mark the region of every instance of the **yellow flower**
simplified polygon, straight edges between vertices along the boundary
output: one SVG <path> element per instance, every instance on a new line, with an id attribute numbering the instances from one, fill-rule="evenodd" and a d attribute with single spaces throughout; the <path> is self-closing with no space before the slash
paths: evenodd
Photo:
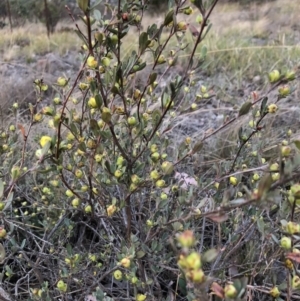
<path id="1" fill-rule="evenodd" d="M 147 296 L 143 294 L 137 294 L 136 299 L 138 301 L 142 301 L 146 300 Z"/>
<path id="2" fill-rule="evenodd" d="M 125 268 L 129 268 L 131 263 L 130 259 L 128 257 L 124 257 L 126 258 L 123 258 L 120 262 L 121 265 Z"/>
<path id="3" fill-rule="evenodd" d="M 109 205 L 111 206 L 108 206 L 107 210 L 107 214 L 109 217 L 113 215 L 117 209 L 118 208 L 114 205 Z"/>
<path id="4" fill-rule="evenodd" d="M 91 108 L 97 108 L 97 103 L 95 98 L 93 97 L 91 97 L 88 102 L 88 106 Z"/>
<path id="5" fill-rule="evenodd" d="M 229 182 L 230 180 L 230 184 L 233 184 L 231 185 L 236 186 L 238 182 L 237 178 L 235 177 L 230 177 Z"/>
<path id="6" fill-rule="evenodd" d="M 277 105 L 275 104 L 270 104 L 268 107 L 268 112 L 271 113 L 276 113 L 276 112 L 278 109 Z"/>
<path id="7" fill-rule="evenodd" d="M 91 56 L 87 59 L 87 63 L 88 67 L 92 68 L 96 68 L 98 64 L 97 60 L 92 56 Z"/>
<path id="8" fill-rule="evenodd" d="M 52 141 L 52 138 L 49 136 L 42 136 L 40 140 L 40 143 L 41 147 L 44 147 L 47 143 Z"/>

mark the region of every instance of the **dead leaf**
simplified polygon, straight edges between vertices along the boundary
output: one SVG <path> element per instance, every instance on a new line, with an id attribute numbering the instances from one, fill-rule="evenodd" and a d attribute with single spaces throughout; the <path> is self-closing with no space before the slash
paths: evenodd
<path id="1" fill-rule="evenodd" d="M 26 137 L 25 128 L 20 124 L 16 125 L 18 126 L 18 128 L 21 132 L 23 136 L 23 137 L 25 141 Z"/>
<path id="2" fill-rule="evenodd" d="M 298 263 L 300 263 L 300 253 L 296 253 L 290 252 L 292 253 L 287 253 L 286 256 L 287 259 L 290 259 Z"/>
<path id="3" fill-rule="evenodd" d="M 218 283 L 214 282 L 213 282 L 211 286 L 211 290 L 213 293 L 215 295 L 222 299 L 226 298 L 225 297 L 224 294 L 224 290 Z"/>
<path id="4" fill-rule="evenodd" d="M 208 214 L 206 217 L 210 219 L 214 222 L 219 223 L 221 223 L 227 220 L 228 218 L 228 214 L 226 213 L 211 213 L 213 214 Z"/>

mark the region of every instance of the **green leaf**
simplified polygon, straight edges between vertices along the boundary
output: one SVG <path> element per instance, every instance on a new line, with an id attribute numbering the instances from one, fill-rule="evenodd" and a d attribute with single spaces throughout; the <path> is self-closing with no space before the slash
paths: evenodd
<path id="1" fill-rule="evenodd" d="M 204 262 L 212 262 L 218 255 L 218 251 L 215 249 L 211 249 L 207 251 L 201 256 L 201 257 Z"/>
<path id="2" fill-rule="evenodd" d="M 23 240 L 20 246 L 20 249 L 23 249 L 24 248 L 26 243 L 26 239 L 23 239 Z M 1 249 L 1 248 L 0 247 L 0 249 Z"/>
<path id="3" fill-rule="evenodd" d="M 96 105 L 97 103 L 97 108 L 100 108 L 102 106 L 103 102 L 101 97 L 100 94 L 96 94 L 98 95 L 95 95 Z"/>
<path id="4" fill-rule="evenodd" d="M 173 20 L 174 11 L 173 9 L 169 11 L 166 16 L 164 20 L 164 21 L 163 25 L 166 26 L 170 24 Z"/>
<path id="5" fill-rule="evenodd" d="M 261 218 L 260 217 L 257 221 L 257 224 L 259 232 L 261 233 L 264 238 L 265 228 L 265 224 L 263 219 Z"/>
<path id="6" fill-rule="evenodd" d="M 191 2 L 201 11 L 203 8 L 203 0 L 194 0 L 192 1 Z"/>
<path id="7" fill-rule="evenodd" d="M 90 119 L 90 130 L 93 135 L 98 136 L 99 132 L 99 127 L 97 121 L 94 119 Z"/>
<path id="8" fill-rule="evenodd" d="M 88 8 L 89 0 L 77 0 L 77 3 L 79 7 L 84 13 L 86 12 Z"/>
<path id="9" fill-rule="evenodd" d="M 84 152 L 86 151 L 86 143 L 82 142 L 78 145 L 78 149 Z"/>
<path id="10" fill-rule="evenodd" d="M 73 251 L 71 245 L 69 244 L 67 244 L 66 248 L 68 256 L 72 256 L 73 255 Z"/>
<path id="11" fill-rule="evenodd" d="M 176 231 L 178 231 L 182 229 L 183 227 L 182 223 L 178 222 L 174 222 L 172 225 L 173 229 Z"/>
<path id="12" fill-rule="evenodd" d="M 141 250 L 137 252 L 136 257 L 139 259 L 145 256 L 146 253 L 143 251 Z"/>
<path id="13" fill-rule="evenodd" d="M 151 40 L 148 39 L 148 34 L 146 32 L 142 32 L 139 37 L 139 53 L 142 54 L 143 54 L 145 50 L 149 45 L 151 41 Z"/>
<path id="14" fill-rule="evenodd" d="M 268 99 L 268 97 L 264 97 L 261 103 L 260 114 L 262 116 L 264 115 Z"/>
<path id="15" fill-rule="evenodd" d="M 150 85 L 154 83 L 157 77 L 157 73 L 152 73 L 149 77 L 148 85 L 149 84 Z"/>
<path id="16" fill-rule="evenodd" d="M 252 106 L 252 102 L 245 102 L 240 109 L 239 112 L 238 116 L 241 117 L 239 116 L 245 115 L 249 112 Z"/>
<path id="17" fill-rule="evenodd" d="M 167 199 L 168 200 L 163 200 L 159 201 L 158 208 L 158 209 L 162 209 L 168 204 L 169 200 Z"/>
<path id="18" fill-rule="evenodd" d="M 157 240 L 153 240 L 151 244 L 151 247 L 152 251 L 155 251 L 157 247 L 158 243 Z"/>
<path id="19" fill-rule="evenodd" d="M 154 125 L 157 125 L 159 121 L 161 118 L 161 111 L 158 109 L 157 109 L 153 111 L 152 114 L 152 121 Z"/>
<path id="20" fill-rule="evenodd" d="M 134 65 L 130 73 L 131 74 L 135 73 L 142 70 L 146 67 L 146 62 L 144 62 L 138 65 Z"/>
<path id="21" fill-rule="evenodd" d="M 112 172 L 111 167 L 108 161 L 106 159 L 105 164 L 105 166 L 108 171 L 112 174 L 113 174 L 113 170 Z"/>
<path id="22" fill-rule="evenodd" d="M 124 62 L 122 66 L 123 66 L 123 72 L 124 76 L 126 76 L 131 72 L 133 67 L 137 62 L 137 55 L 136 51 L 132 51 L 132 52 L 128 60 Z"/>
<path id="23" fill-rule="evenodd" d="M 99 5 L 102 1 L 103 0 L 98 0 L 98 1 L 94 3 L 94 5 L 90 7 L 90 10 L 92 10 Z"/>
<path id="24" fill-rule="evenodd" d="M 203 36 L 202 36 L 201 40 L 204 40 L 206 36 L 212 27 L 212 23 L 210 23 L 207 28 Z"/>
<path id="25" fill-rule="evenodd" d="M 97 86 L 95 81 L 93 79 L 90 83 L 90 89 L 93 94 L 97 91 Z"/>
<path id="26" fill-rule="evenodd" d="M 196 142 L 192 150 L 192 154 L 194 154 L 200 151 L 203 147 L 203 142 L 201 141 L 197 141 L 199 142 Z"/>
<path id="27" fill-rule="evenodd" d="M 205 45 L 203 45 L 201 51 L 201 53 L 202 57 L 206 57 L 207 53 L 207 46 Z"/>
<path id="28" fill-rule="evenodd" d="M 85 45 L 87 42 L 87 41 L 80 31 L 76 30 L 73 31 L 77 34 L 77 35 L 83 42 Z"/>
<path id="29" fill-rule="evenodd" d="M 101 21 L 102 18 L 101 13 L 99 10 L 94 10 L 94 17 L 96 21 Z"/>
<path id="30" fill-rule="evenodd" d="M 298 150 L 300 150 L 300 140 L 296 140 L 294 141 L 293 141 Z"/>

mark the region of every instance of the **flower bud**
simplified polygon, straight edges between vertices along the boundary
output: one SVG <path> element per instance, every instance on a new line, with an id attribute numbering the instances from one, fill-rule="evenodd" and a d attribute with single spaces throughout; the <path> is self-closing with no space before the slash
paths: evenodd
<path id="1" fill-rule="evenodd" d="M 116 272 L 115 270 L 113 275 L 116 280 L 121 280 L 123 276 L 122 272 L 120 270 L 116 270 Z"/>
<path id="2" fill-rule="evenodd" d="M 197 283 L 199 284 L 204 282 L 206 278 L 204 273 L 202 269 L 198 269 L 198 270 L 189 271 L 186 273 L 186 277 L 192 281 L 192 282 Z"/>
<path id="3" fill-rule="evenodd" d="M 201 260 L 201 256 L 197 252 L 193 252 L 187 256 L 185 260 L 186 268 L 187 269 L 193 270 L 197 270 L 201 268 L 202 265 Z"/>
<path id="4" fill-rule="evenodd" d="M 290 155 L 291 151 L 291 147 L 287 146 L 282 146 L 281 149 L 281 153 L 283 157 L 288 157 Z"/>
<path id="5" fill-rule="evenodd" d="M 52 139 L 50 136 L 42 136 L 40 140 L 40 144 L 42 148 L 43 147 L 49 142 L 51 143 Z"/>
<path id="6" fill-rule="evenodd" d="M 71 203 L 74 208 L 78 208 L 78 207 L 80 204 L 80 199 L 78 198 L 74 198 Z"/>
<path id="7" fill-rule="evenodd" d="M 79 85 L 79 89 L 83 91 L 85 90 L 90 86 L 88 84 L 80 82 Z"/>
<path id="8" fill-rule="evenodd" d="M 165 187 L 165 181 L 163 180 L 158 180 L 158 182 L 157 180 L 155 184 L 157 188 L 161 188 Z"/>
<path id="9" fill-rule="evenodd" d="M 68 79 L 67 79 L 64 77 L 59 77 L 57 80 L 57 82 L 58 86 L 63 87 L 65 87 L 68 83 Z"/>
<path id="10" fill-rule="evenodd" d="M 288 96 L 291 92 L 290 87 L 288 85 L 284 85 L 284 86 L 279 87 L 278 91 L 280 96 L 284 97 Z"/>
<path id="11" fill-rule="evenodd" d="M 179 243 L 182 247 L 188 247 L 186 248 L 192 247 L 195 243 L 195 239 L 193 231 L 189 230 L 186 230 L 177 236 L 177 239 Z"/>
<path id="12" fill-rule="evenodd" d="M 145 301 L 147 297 L 145 294 L 137 294 L 136 297 L 136 301 Z"/>
<path id="13" fill-rule="evenodd" d="M 160 196 L 161 200 L 167 200 L 168 199 L 168 195 L 166 193 L 162 192 Z"/>
<path id="14" fill-rule="evenodd" d="M 160 176 L 157 170 L 154 170 L 150 172 L 150 178 L 153 180 L 158 180 Z"/>
<path id="15" fill-rule="evenodd" d="M 12 180 L 14 181 L 18 179 L 20 175 L 20 167 L 15 165 L 15 166 L 12 167 L 11 172 Z"/>
<path id="16" fill-rule="evenodd" d="M 237 290 L 234 285 L 230 284 L 226 284 L 228 285 L 225 285 L 224 289 L 224 293 L 227 298 L 234 299 L 237 295 L 238 291 L 237 293 Z"/>
<path id="17" fill-rule="evenodd" d="M 98 66 L 98 62 L 97 61 L 93 56 L 89 56 L 87 60 L 87 66 L 94 69 Z"/>
<path id="18" fill-rule="evenodd" d="M 131 264 L 131 262 L 129 258 L 128 257 L 126 257 L 124 258 L 120 261 L 120 263 L 124 268 L 129 268 Z"/>
<path id="19" fill-rule="evenodd" d="M 274 286 L 269 292 L 270 295 L 274 298 L 276 298 L 280 296 L 280 292 L 277 286 Z"/>
<path id="20" fill-rule="evenodd" d="M 161 168 L 164 173 L 164 174 L 169 175 L 173 172 L 174 168 L 174 166 L 171 162 L 167 161 L 165 161 L 161 164 Z"/>
<path id="21" fill-rule="evenodd" d="M 113 205 L 108 206 L 107 209 L 107 215 L 110 217 L 116 212 L 117 208 L 116 206 L 112 204 Z"/>
<path id="22" fill-rule="evenodd" d="M 203 18 L 202 15 L 198 15 L 196 18 L 196 22 L 200 24 L 203 22 Z"/>
<path id="23" fill-rule="evenodd" d="M 58 290 L 65 293 L 67 290 L 67 285 L 63 280 L 59 280 L 61 281 L 58 281 L 57 286 Z"/>
<path id="24" fill-rule="evenodd" d="M 129 126 L 133 126 L 136 125 L 137 122 L 135 117 L 131 116 L 133 117 L 129 117 L 127 120 Z"/>
<path id="25" fill-rule="evenodd" d="M 87 207 L 86 205 L 84 209 L 85 213 L 91 213 L 92 212 L 92 208 L 91 205 L 87 205 Z"/>
<path id="26" fill-rule="evenodd" d="M 116 170 L 114 174 L 114 175 L 118 180 L 123 174 L 121 170 L 120 170 Z"/>
<path id="27" fill-rule="evenodd" d="M 182 21 L 181 21 L 177 23 L 177 30 L 180 31 L 185 31 L 186 30 L 188 26 L 186 22 Z"/>
<path id="28" fill-rule="evenodd" d="M 300 231 L 300 225 L 294 222 L 290 221 L 289 221 L 286 226 L 286 229 L 288 233 L 294 235 L 292 234 L 299 233 Z"/>
<path id="29" fill-rule="evenodd" d="M 292 241 L 291 238 L 287 237 L 282 237 L 280 243 L 280 244 L 282 248 L 287 250 L 291 249 L 292 245 Z"/>
<path id="30" fill-rule="evenodd" d="M 90 97 L 88 101 L 88 106 L 91 108 L 97 108 L 97 103 L 95 98 L 94 97 Z"/>
<path id="31" fill-rule="evenodd" d="M 162 64 L 166 62 L 166 60 L 164 56 L 165 55 L 160 55 L 157 61 L 158 64 Z"/>
<path id="32" fill-rule="evenodd" d="M 111 120 L 111 115 L 112 117 L 110 109 L 106 107 L 103 107 L 101 116 L 102 120 L 106 123 L 109 123 Z"/>
<path id="33" fill-rule="evenodd" d="M 108 57 L 103 57 L 101 60 L 102 65 L 106 67 L 108 67 L 109 66 L 111 61 L 110 60 Z"/>
<path id="34" fill-rule="evenodd" d="M 294 275 L 292 279 L 292 285 L 291 283 L 292 289 L 300 289 L 300 277 L 296 275 Z"/>
<path id="35" fill-rule="evenodd" d="M 272 70 L 274 71 L 270 72 L 268 76 L 269 78 L 270 83 L 274 83 L 278 81 L 280 78 L 280 72 L 277 70 Z"/>
<path id="36" fill-rule="evenodd" d="M 160 154 L 157 152 L 155 152 L 151 154 L 151 158 L 153 162 L 157 162 L 160 158 Z"/>
<path id="37" fill-rule="evenodd" d="M 292 70 L 287 72 L 286 71 L 285 78 L 287 81 L 291 81 L 295 79 L 296 78 L 296 74 L 295 71 Z"/>
<path id="38" fill-rule="evenodd" d="M 193 13 L 193 10 L 191 6 L 184 8 L 183 13 L 187 15 L 189 15 Z"/>
<path id="39" fill-rule="evenodd" d="M 278 109 L 277 105 L 275 104 L 270 104 L 268 107 L 268 112 L 271 113 L 276 113 L 276 112 Z"/>
<path id="40" fill-rule="evenodd" d="M 230 184 L 233 184 L 231 185 L 236 186 L 238 182 L 237 178 L 232 176 L 232 177 L 229 178 Z"/>

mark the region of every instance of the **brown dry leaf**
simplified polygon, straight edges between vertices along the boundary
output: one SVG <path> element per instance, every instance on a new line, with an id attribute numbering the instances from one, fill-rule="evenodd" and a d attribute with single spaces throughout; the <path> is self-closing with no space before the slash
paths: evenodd
<path id="1" fill-rule="evenodd" d="M 226 213 L 211 213 L 213 214 L 208 214 L 206 217 L 210 219 L 214 222 L 219 223 L 221 223 L 227 220 L 228 218 L 228 214 Z"/>
<path id="2" fill-rule="evenodd" d="M 291 252 L 292 253 L 287 253 L 286 256 L 287 259 L 290 259 L 297 262 L 298 263 L 300 263 L 300 255 L 299 253 L 295 253 Z"/>
<path id="3" fill-rule="evenodd" d="M 220 298 L 223 299 L 225 298 L 224 294 L 224 290 L 218 283 L 214 282 L 213 282 L 211 286 L 211 290 L 213 293 L 214 294 Z"/>
<path id="4" fill-rule="evenodd" d="M 25 129 L 21 124 L 16 125 L 18 126 L 18 128 L 21 132 L 23 136 L 23 137 L 25 141 L 26 136 Z"/>

